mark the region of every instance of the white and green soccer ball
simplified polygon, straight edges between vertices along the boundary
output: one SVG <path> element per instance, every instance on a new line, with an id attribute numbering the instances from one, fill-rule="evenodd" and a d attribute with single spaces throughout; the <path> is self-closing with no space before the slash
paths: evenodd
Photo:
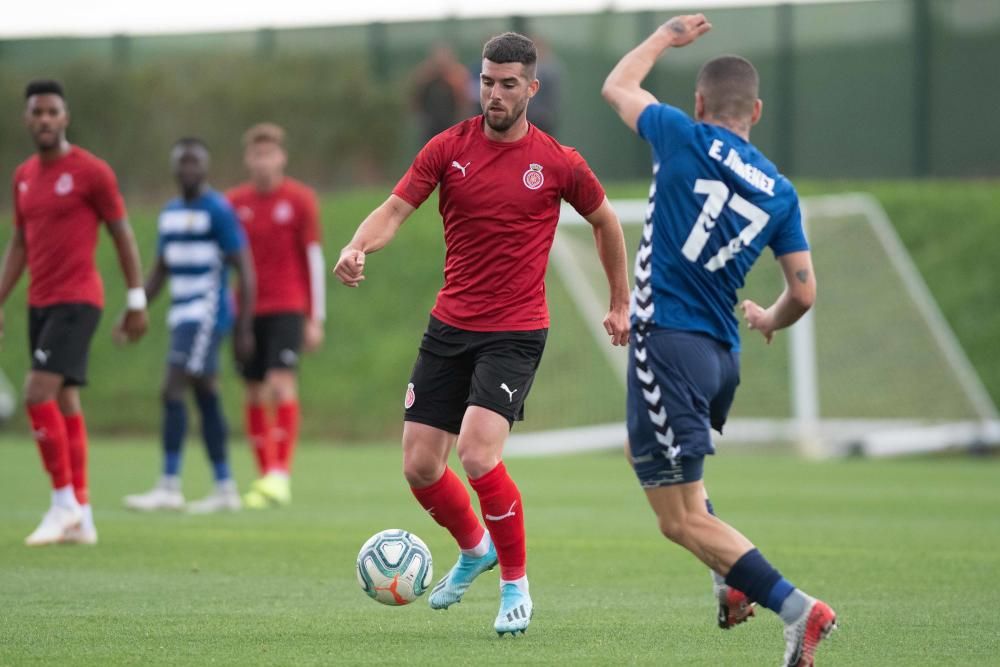
<path id="1" fill-rule="evenodd" d="M 375 534 L 362 546 L 357 559 L 357 579 L 363 591 L 380 603 L 392 606 L 406 605 L 424 593 L 432 582 L 432 561 L 429 549 L 416 535 L 400 529 L 388 529 Z"/>

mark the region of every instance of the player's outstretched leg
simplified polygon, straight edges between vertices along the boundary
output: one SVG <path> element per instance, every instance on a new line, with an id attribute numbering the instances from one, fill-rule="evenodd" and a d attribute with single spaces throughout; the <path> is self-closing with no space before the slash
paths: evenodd
<path id="1" fill-rule="evenodd" d="M 445 471 L 437 481 L 426 487 L 411 487 L 414 496 L 439 524 L 448 529 L 459 545 L 460 554 L 456 563 L 431 591 L 429 602 L 432 609 L 445 609 L 459 602 L 474 580 L 481 574 L 494 568 L 497 563 L 497 554 L 489 535 L 476 516 L 472 508 L 470 496 L 465 486 L 457 475 L 446 466 Z"/>

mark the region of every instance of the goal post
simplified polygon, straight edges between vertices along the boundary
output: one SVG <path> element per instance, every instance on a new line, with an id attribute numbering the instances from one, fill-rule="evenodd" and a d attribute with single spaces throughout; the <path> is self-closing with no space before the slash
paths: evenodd
<path id="1" fill-rule="evenodd" d="M 819 304 L 787 332 L 787 374 L 778 373 L 775 352 L 744 338 L 744 378 L 751 405 L 740 413 L 741 392 L 724 436 L 716 438 L 721 446 L 781 442 L 794 443 L 803 456 L 816 457 L 860 453 L 876 457 L 932 451 L 957 446 L 1000 444 L 1000 413 L 878 201 L 868 193 L 850 193 L 802 198 L 802 209 L 822 284 Z M 549 343 L 563 339 L 559 368 L 543 365 L 535 392 L 546 392 L 544 428 L 534 426 L 529 401 L 528 421 L 512 435 L 507 451 L 513 455 L 537 455 L 622 447 L 627 437 L 624 422 L 624 392 L 628 351 L 610 346 L 601 322 L 607 310 L 607 290 L 586 221 L 569 206 L 564 206 L 552 252 L 549 282 L 575 312 L 570 332 L 561 331 L 555 316 Z M 575 366 L 598 365 L 601 371 L 590 370 L 589 386 L 611 409 L 561 405 L 559 383 L 575 382 L 569 375 Z M 632 245 L 647 214 L 648 201 L 638 199 L 612 201 Z M 754 273 L 764 273 L 760 299 L 772 298 L 780 286 L 776 269 L 756 267 Z M 592 423 L 597 411 L 613 417 L 601 423 Z M 788 398 L 765 401 L 756 400 L 756 393 Z M 866 280 L 878 284 L 878 290 L 869 289 Z M 557 424 L 552 415 L 566 416 Z"/>

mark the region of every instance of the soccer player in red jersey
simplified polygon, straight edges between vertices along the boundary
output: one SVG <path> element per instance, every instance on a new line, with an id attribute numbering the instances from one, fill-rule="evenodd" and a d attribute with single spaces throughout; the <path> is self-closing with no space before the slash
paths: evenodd
<path id="1" fill-rule="evenodd" d="M 0 267 L 0 306 L 5 303 L 27 265 L 31 277 L 28 293 L 32 368 L 27 377 L 25 390 L 27 410 L 44 466 L 52 480 L 52 505 L 37 528 L 25 541 L 30 546 L 64 543 L 96 544 L 97 538 L 87 488 L 87 436 L 78 389 L 86 384 L 89 347 L 103 308 L 103 287 L 94 259 L 100 223 L 104 221 L 113 239 L 128 288 L 126 311 L 114 329 L 119 340 L 135 341 L 144 334 L 148 324 L 139 255 L 113 171 L 106 163 L 66 139 L 69 115 L 60 83 L 41 79 L 27 85 L 25 121 L 38 151 L 14 171 L 14 230 Z"/>
<path id="2" fill-rule="evenodd" d="M 500 563 L 501 604 L 493 627 L 500 635 L 525 631 L 534 610 L 528 589 L 522 496 L 501 461 L 504 444 L 513 422 L 523 418 L 523 405 L 542 355 L 549 321 L 543 280 L 563 198 L 592 224 L 598 253 L 610 286 L 610 309 L 603 323 L 613 345 L 625 345 L 628 337 L 628 282 L 623 232 L 599 182 L 582 157 L 528 123 L 524 112 L 540 85 L 535 77 L 537 54 L 532 41 L 514 32 L 489 39 L 484 48 L 480 81 L 482 115 L 467 120 L 434 137 L 423 148 L 387 200 L 367 217 L 342 252 L 334 272 L 343 283 L 356 288 L 364 278 L 365 256 L 387 245 L 401 225 L 438 185 L 446 248 L 445 276 L 406 391 L 403 442 L 403 472 L 418 502 L 459 542 L 459 561 L 431 592 L 430 607 L 441 610 L 459 601 L 476 576 Z M 486 528 L 475 515 L 464 483 L 446 464 L 451 448 L 456 445 L 461 464 L 478 498 Z"/>
<path id="3" fill-rule="evenodd" d="M 287 156 L 284 145 L 285 131 L 272 123 L 260 123 L 244 134 L 245 162 L 251 180 L 226 193 L 248 235 L 258 279 L 258 294 L 254 313 L 255 355 L 240 366 L 246 385 L 246 429 L 252 444 L 260 476 L 243 499 L 248 508 L 258 508 L 288 504 L 291 500 L 289 476 L 299 428 L 299 409 L 296 372 L 302 347 L 311 352 L 322 344 L 325 313 L 325 267 L 320 241 L 320 229 L 316 195 L 311 188 L 285 175 Z"/>

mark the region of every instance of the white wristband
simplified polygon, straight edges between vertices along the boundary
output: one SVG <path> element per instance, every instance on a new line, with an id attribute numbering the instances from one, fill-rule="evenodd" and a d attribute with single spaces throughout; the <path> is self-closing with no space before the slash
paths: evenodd
<path id="1" fill-rule="evenodd" d="M 126 298 L 127 306 L 127 310 L 132 311 L 141 311 L 146 309 L 147 305 L 147 300 L 145 290 L 141 287 L 128 289 Z"/>

